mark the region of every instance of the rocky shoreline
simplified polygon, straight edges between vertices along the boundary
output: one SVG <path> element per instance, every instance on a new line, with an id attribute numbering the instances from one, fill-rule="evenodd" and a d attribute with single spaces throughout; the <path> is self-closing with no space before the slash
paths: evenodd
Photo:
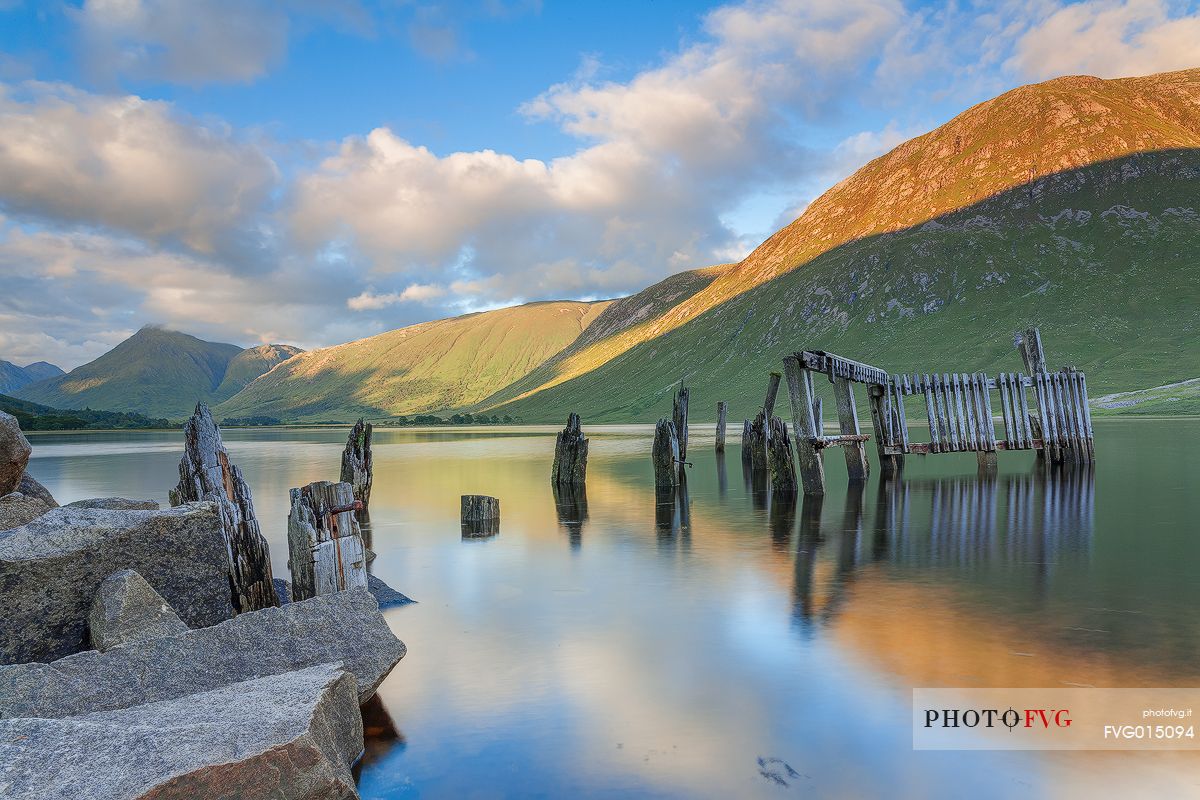
<path id="1" fill-rule="evenodd" d="M 406 652 L 379 609 L 413 602 L 367 572 L 361 561 L 346 565 L 347 580 L 317 582 L 316 595 L 293 602 L 290 582 L 271 576 L 266 541 L 259 533 L 248 488 L 228 459 L 207 409 L 197 406 L 181 471 L 186 480 L 189 462 L 198 465 L 195 497 L 180 497 L 175 507 L 163 510 L 153 501 L 100 498 L 60 506 L 25 470 L 32 450 L 14 418 L 0 412 L 0 592 L 7 612 L 0 619 L 0 797 L 26 799 L 72 797 L 120 800 L 127 798 L 356 798 L 352 768 L 364 751 L 362 707 Z M 309 541 L 292 537 L 289 564 L 313 560 L 310 552 L 364 553 L 357 525 L 316 525 Z M 318 518 L 341 510 L 318 508 Z"/>

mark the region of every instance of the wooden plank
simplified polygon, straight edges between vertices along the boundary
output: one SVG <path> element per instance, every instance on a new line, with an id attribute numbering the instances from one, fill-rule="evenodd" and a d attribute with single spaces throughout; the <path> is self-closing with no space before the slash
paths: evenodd
<path id="1" fill-rule="evenodd" d="M 1017 394 L 1018 406 L 1020 411 L 1019 422 L 1021 429 L 1025 448 L 1032 447 L 1033 436 L 1023 376 L 1015 375 L 1014 388 Z"/>
<path id="2" fill-rule="evenodd" d="M 929 376 L 925 375 L 921 383 L 927 411 L 928 422 L 930 433 L 930 440 L 931 452 L 941 452 L 941 445 L 939 435 L 939 429 L 935 405 L 935 399 L 929 381 Z"/>
<path id="3" fill-rule="evenodd" d="M 1078 373 L 1085 428 L 1089 460 L 1094 461 L 1095 459 L 1094 440 L 1086 382 L 1086 377 L 1084 372 Z"/>
<path id="4" fill-rule="evenodd" d="M 991 397 L 990 381 L 984 373 L 979 373 L 981 391 L 982 409 L 984 416 L 987 449 L 994 452 L 996 442 L 994 418 Z"/>
<path id="5" fill-rule="evenodd" d="M 909 443 L 909 438 L 903 398 L 904 397 L 901 385 L 896 385 L 895 404 L 897 415 L 897 425 L 900 436 L 900 443 L 904 452 L 908 453 Z"/>
<path id="6" fill-rule="evenodd" d="M 1083 393 L 1080 381 L 1080 375 L 1078 371 L 1072 370 L 1069 374 L 1073 403 L 1080 448 L 1079 461 L 1083 463 L 1092 461 L 1089 446 L 1089 436 L 1085 422 Z"/>
<path id="7" fill-rule="evenodd" d="M 959 451 L 959 443 L 956 429 L 952 419 L 952 402 L 949 392 L 947 376 L 944 372 L 939 376 L 935 376 L 939 395 L 941 419 L 946 438 L 949 443 L 949 451 Z"/>
<path id="8" fill-rule="evenodd" d="M 962 414 L 967 423 L 967 446 L 972 450 L 979 450 L 979 435 L 976 431 L 976 417 L 978 413 L 976 406 L 976 397 L 974 397 L 974 386 L 971 382 L 971 375 L 958 374 L 959 390 L 962 396 Z"/>
<path id="9" fill-rule="evenodd" d="M 675 393 L 673 408 L 673 421 L 677 438 L 679 453 L 678 457 L 681 462 L 686 461 L 687 455 L 688 431 L 688 412 L 690 391 L 687 387 L 683 386 L 681 381 L 679 390 Z"/>
<path id="10" fill-rule="evenodd" d="M 1015 442 L 1015 432 L 1014 419 L 1011 402 L 1012 398 L 1009 388 L 1009 382 L 1007 373 L 999 373 L 997 377 L 998 388 L 1000 395 L 1003 424 L 1005 431 L 1004 442 L 1010 445 Z"/>
<path id="11" fill-rule="evenodd" d="M 787 381 L 796 441 L 797 463 L 805 495 L 824 495 L 825 489 L 823 463 L 820 453 L 815 446 L 816 439 L 820 436 L 813 413 L 812 383 L 809 371 L 802 368 L 800 359 L 794 355 L 784 359 L 784 373 Z"/>
<path id="12" fill-rule="evenodd" d="M 717 420 L 715 444 L 715 448 L 717 452 L 724 452 L 725 448 L 726 431 L 728 404 L 726 401 L 719 401 L 717 405 Z"/>
<path id="13" fill-rule="evenodd" d="M 842 435 L 856 435 L 860 434 L 855 398 L 849 378 L 835 377 L 833 381 L 833 388 L 837 409 L 839 430 Z M 869 468 L 864 446 L 861 442 L 856 445 L 843 447 L 846 460 L 849 481 L 866 481 Z M 890 420 L 884 419 L 887 444 L 893 442 L 891 432 L 887 430 Z M 884 410 L 886 414 L 886 404 Z"/>

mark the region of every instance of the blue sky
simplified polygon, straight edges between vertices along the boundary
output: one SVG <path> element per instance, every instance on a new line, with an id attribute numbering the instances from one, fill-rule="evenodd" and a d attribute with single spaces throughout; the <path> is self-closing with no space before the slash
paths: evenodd
<path id="1" fill-rule="evenodd" d="M 97 356 L 145 323 L 164 324 L 205 337 L 248 345 L 272 340 L 319 347 L 442 316 L 537 299 L 610 297 L 630 293 L 679 270 L 739 259 L 823 191 L 871 158 L 1006 89 L 1067 73 L 1119 77 L 1200 65 L 1200 15 L 1195 4 L 1162 0 L 1002 0 L 998 3 L 905 3 L 900 0 L 748 0 L 730 3 L 341 0 L 89 0 L 77 3 L 0 1 L 0 270 L 9 291 L 0 296 L 0 357 L 20 364 L 44 358 L 69 368 Z"/>

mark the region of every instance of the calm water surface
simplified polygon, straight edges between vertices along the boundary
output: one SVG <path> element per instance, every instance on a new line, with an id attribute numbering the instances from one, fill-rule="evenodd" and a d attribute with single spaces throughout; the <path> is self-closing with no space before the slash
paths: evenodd
<path id="1" fill-rule="evenodd" d="M 554 439 L 552 429 L 376 430 L 371 532 L 375 573 L 420 603 L 386 612 L 410 652 L 380 689 L 399 738 L 372 744 L 360 775 L 364 798 L 636 795 L 650 797 L 924 797 L 1200 796 L 1200 761 L 1190 753 L 913 752 L 910 723 L 913 687 L 1200 686 L 1200 498 L 1200 420 L 1098 421 L 1095 474 L 1041 475 L 1030 454 L 1002 454 L 997 478 L 977 480 L 973 456 L 910 457 L 903 481 L 848 492 L 837 450 L 826 459 L 830 490 L 823 502 L 777 503 L 744 480 L 736 442 L 722 463 L 698 428 L 692 434 L 686 498 L 655 500 L 648 428 L 588 428 L 592 441 L 586 497 L 557 502 L 548 481 Z M 180 433 L 35 434 L 31 471 L 62 501 L 105 495 L 155 498 L 165 505 L 182 446 Z M 278 576 L 286 576 L 287 489 L 337 474 L 344 429 L 225 431 L 228 448 L 249 479 Z M 462 541 L 457 516 L 460 493 L 492 494 L 502 499 L 502 533 L 487 541 Z"/>

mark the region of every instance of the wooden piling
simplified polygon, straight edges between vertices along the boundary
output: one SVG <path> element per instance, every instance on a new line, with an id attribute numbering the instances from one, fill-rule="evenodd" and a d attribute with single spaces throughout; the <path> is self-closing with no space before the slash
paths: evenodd
<path id="1" fill-rule="evenodd" d="M 885 452 L 888 439 L 885 435 L 885 419 L 888 413 L 886 392 L 881 385 L 868 385 L 867 392 L 870 411 L 882 476 L 888 478 L 898 476 L 903 469 L 903 456 Z M 865 453 L 865 443 L 859 443 L 855 447 L 845 446 L 848 473 L 851 481 L 865 480 L 869 473 Z M 850 413 L 854 414 L 857 424 L 856 411 L 853 406 L 853 396 L 849 395 Z M 839 420 L 842 415 L 841 400 L 839 400 Z M 854 434 L 858 433 L 856 423 Z M 841 432 L 846 433 L 845 426 Z"/>
<path id="2" fill-rule="evenodd" d="M 850 381 L 843 377 L 834 377 L 833 388 L 837 410 L 840 433 L 844 435 L 860 435 L 855 399 Z M 846 461 L 849 481 L 865 481 L 870 471 L 863 442 L 855 442 L 842 445 Z M 875 430 L 877 441 L 886 441 L 881 430 Z M 881 395 L 881 423 L 883 419 L 883 399 Z"/>
<path id="3" fill-rule="evenodd" d="M 750 429 L 749 442 L 750 464 L 753 471 L 764 473 L 768 471 L 767 451 L 769 438 L 769 427 L 764 412 L 760 410 L 751 424 Z"/>
<path id="4" fill-rule="evenodd" d="M 500 514 L 500 501 L 494 497 L 479 495 L 462 495 L 460 501 L 460 511 L 462 535 L 467 538 L 492 536 L 499 532 Z"/>
<path id="5" fill-rule="evenodd" d="M 789 398 L 792 410 L 797 458 L 796 462 L 805 495 L 823 495 L 825 491 L 825 480 L 821 453 L 817 446 L 821 432 L 816 426 L 814 414 L 814 394 L 810 370 L 803 368 L 798 356 L 793 355 L 784 358 L 784 371 L 788 386 Z"/>
<path id="6" fill-rule="evenodd" d="M 194 501 L 212 501 L 217 505 L 227 552 L 233 606 L 238 613 L 279 606 L 279 601 L 274 588 L 269 548 L 255 515 L 251 491 L 239 468 L 231 463 L 222 442 L 220 430 L 206 405 L 198 404 L 193 415 L 184 426 L 185 452 L 179 464 L 180 483 L 169 494 L 170 505 L 175 506 Z"/>
<path id="7" fill-rule="evenodd" d="M 688 436 L 688 407 L 690 390 L 683 385 L 681 380 L 679 389 L 675 395 L 673 405 L 673 413 L 672 420 L 674 424 L 679 450 L 678 461 L 686 461 Z"/>
<path id="8" fill-rule="evenodd" d="M 787 424 L 778 417 L 772 417 L 770 424 L 771 435 L 766 447 L 771 481 L 771 492 L 776 495 L 795 495 L 798 489 L 795 465 Z"/>
<path id="9" fill-rule="evenodd" d="M 652 450 L 652 458 L 655 476 L 655 485 L 660 487 L 676 485 L 679 481 L 679 477 L 681 466 L 679 444 L 673 420 L 660 419 L 656 426 L 655 435 Z"/>
<path id="10" fill-rule="evenodd" d="M 715 443 L 715 448 L 718 453 L 723 453 L 725 449 L 726 424 L 728 405 L 727 401 L 719 401 L 717 405 L 717 421 Z"/>
<path id="11" fill-rule="evenodd" d="M 368 511 L 369 502 L 373 479 L 373 466 L 371 445 L 372 433 L 372 424 L 366 424 L 361 417 L 352 428 L 345 448 L 342 454 L 340 480 L 351 485 L 354 499 L 361 502 L 363 515 Z"/>
<path id="12" fill-rule="evenodd" d="M 352 486 L 346 482 L 319 481 L 290 491 L 291 509 L 288 518 L 289 563 L 292 579 L 292 598 L 296 601 L 353 588 L 367 587 L 366 550 L 354 511 L 361 510 L 361 502 L 354 498 Z"/>
<path id="13" fill-rule="evenodd" d="M 586 474 L 589 440 L 582 434 L 580 416 L 572 411 L 569 415 L 565 429 L 559 432 L 557 436 L 551 478 L 552 483 L 562 486 L 573 485 L 584 485 L 586 481 Z"/>

